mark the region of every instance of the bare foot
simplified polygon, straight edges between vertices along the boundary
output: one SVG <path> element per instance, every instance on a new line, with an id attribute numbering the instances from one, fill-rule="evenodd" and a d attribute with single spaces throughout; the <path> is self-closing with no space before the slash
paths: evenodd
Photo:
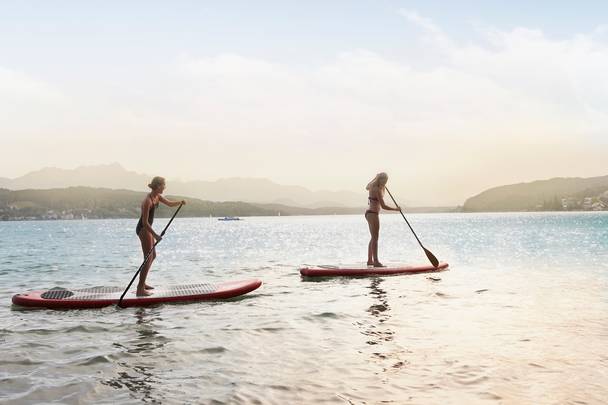
<path id="1" fill-rule="evenodd" d="M 145 286 L 145 290 L 150 290 L 154 289 L 154 287 L 146 284 Z"/>
<path id="2" fill-rule="evenodd" d="M 386 267 L 386 266 L 379 262 L 376 262 L 372 264 L 374 265 L 372 266 L 377 267 Z"/>
<path id="3" fill-rule="evenodd" d="M 369 261 L 367 262 L 367 266 L 372 266 L 375 264 L 373 262 Z"/>
<path id="4" fill-rule="evenodd" d="M 148 291 L 144 289 L 142 290 L 138 289 L 136 293 L 136 294 L 138 297 L 145 296 L 149 296 L 153 295 L 153 293 Z"/>

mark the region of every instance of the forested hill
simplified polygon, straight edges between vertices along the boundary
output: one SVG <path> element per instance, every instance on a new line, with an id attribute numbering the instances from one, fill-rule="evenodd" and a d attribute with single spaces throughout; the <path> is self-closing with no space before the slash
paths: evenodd
<path id="1" fill-rule="evenodd" d="M 146 193 L 133 191 L 83 187 L 70 187 L 61 189 L 39 190 L 21 190 L 15 191 L 0 189 L 0 219 L 5 220 L 34 219 L 58 219 L 137 218 L 140 214 L 140 205 Z M 167 198 L 176 200 L 187 199 L 187 205 L 182 208 L 180 215 L 185 217 L 262 216 L 289 215 L 349 214 L 362 212 L 363 208 L 330 207 L 311 209 L 274 204 L 256 204 L 241 202 L 215 202 L 177 196 L 167 195 Z M 169 208 L 161 204 L 157 212 L 157 217 L 166 217 L 171 215 L 175 208 Z"/>
<path id="2" fill-rule="evenodd" d="M 464 212 L 503 211 L 527 211 L 550 210 L 578 210 L 605 209 L 608 205 L 608 195 L 604 194 L 608 191 L 608 176 L 588 178 L 557 178 L 503 186 L 492 188 L 468 199 L 463 206 Z"/>

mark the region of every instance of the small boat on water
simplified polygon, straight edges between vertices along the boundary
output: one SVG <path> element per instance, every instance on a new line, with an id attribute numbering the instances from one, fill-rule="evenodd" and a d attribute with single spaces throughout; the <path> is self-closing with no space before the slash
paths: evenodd
<path id="1" fill-rule="evenodd" d="M 242 219 L 238 217 L 226 216 L 228 217 L 218 218 L 218 221 L 237 221 L 242 220 Z"/>

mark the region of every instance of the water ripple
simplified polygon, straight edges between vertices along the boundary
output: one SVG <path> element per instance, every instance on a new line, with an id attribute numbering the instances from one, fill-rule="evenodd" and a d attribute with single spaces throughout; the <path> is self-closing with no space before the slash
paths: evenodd
<path id="1" fill-rule="evenodd" d="M 28 289 L 56 287 L 68 288 L 126 284 L 143 259 L 129 220 L 3 223 L 0 242 L 0 298 L 7 304 L 0 311 L 0 400 L 9 403 L 135 403 L 274 404 L 309 403 L 347 404 L 458 403 L 602 403 L 608 395 L 606 340 L 608 336 L 606 291 L 608 287 L 608 215 L 602 214 L 537 214 L 411 215 L 413 225 L 436 254 L 453 265 L 439 277 L 425 275 L 314 280 L 301 279 L 297 270 L 301 263 L 345 263 L 365 260 L 368 229 L 359 216 L 252 218 L 230 227 L 203 219 L 176 220 L 158 249 L 158 256 L 149 278 L 156 285 L 257 277 L 265 281 L 260 291 L 231 301 L 141 308 L 70 311 L 23 310 L 9 305 L 12 294 Z M 422 262 L 426 259 L 398 216 L 382 216 L 381 255 L 391 262 Z"/>

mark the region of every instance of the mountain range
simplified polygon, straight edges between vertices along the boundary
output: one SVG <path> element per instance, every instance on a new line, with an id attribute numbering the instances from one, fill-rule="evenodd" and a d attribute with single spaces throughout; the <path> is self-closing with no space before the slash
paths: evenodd
<path id="1" fill-rule="evenodd" d="M 225 178 L 214 181 L 185 181 L 168 179 L 168 193 L 211 202 L 220 202 L 237 201 L 254 204 L 267 204 L 262 208 L 275 212 L 281 211 L 285 213 L 311 213 L 315 210 L 331 212 L 341 211 L 348 212 L 353 208 L 361 209 L 366 205 L 367 197 L 365 192 L 337 191 L 312 191 L 304 187 L 278 184 L 270 180 L 261 178 Z M 466 200 L 462 208 L 463 212 L 504 211 L 522 211 L 586 209 L 589 204 L 602 204 L 607 207 L 608 176 L 585 178 L 556 178 L 501 186 L 488 189 Z M 147 185 L 152 176 L 127 170 L 117 163 L 106 165 L 84 166 L 73 169 L 44 168 L 14 179 L 0 178 L 0 188 L 12 190 L 44 190 L 80 187 L 126 190 L 141 192 L 148 191 Z M 409 212 L 452 212 L 459 209 L 444 207 L 414 209 L 402 203 Z"/>
<path id="2" fill-rule="evenodd" d="M 261 178 L 227 178 L 214 181 L 181 181 L 167 178 L 168 192 L 175 195 L 181 195 L 211 201 L 240 201 L 253 203 L 278 204 L 306 208 L 335 207 L 364 207 L 367 202 L 366 192 L 359 193 L 348 191 L 312 191 L 304 187 L 278 184 L 270 180 Z M 106 165 L 84 166 L 73 169 L 45 168 L 28 173 L 20 177 L 12 179 L 0 177 L 0 188 L 12 190 L 38 189 L 42 190 L 82 186 L 96 188 L 120 189 L 138 191 L 148 191 L 147 185 L 152 176 L 127 170 L 117 163 Z"/>
<path id="3" fill-rule="evenodd" d="M 69 187 L 54 189 L 36 190 L 30 189 L 13 191 L 0 188 L 0 220 L 45 219 L 75 219 L 86 218 L 90 219 L 109 218 L 137 218 L 141 212 L 141 202 L 147 193 L 134 191 L 103 188 L 79 187 Z M 362 213 L 362 208 L 330 207 L 314 209 L 310 208 L 292 207 L 276 204 L 258 204 L 236 201 L 218 202 L 208 201 L 176 195 L 168 194 L 167 198 L 175 200 L 187 199 L 187 203 L 181 211 L 181 217 L 264 216 L 291 215 L 321 215 Z M 175 209 L 166 207 L 161 204 L 158 209 L 157 216 L 162 217 L 171 216 Z"/>

